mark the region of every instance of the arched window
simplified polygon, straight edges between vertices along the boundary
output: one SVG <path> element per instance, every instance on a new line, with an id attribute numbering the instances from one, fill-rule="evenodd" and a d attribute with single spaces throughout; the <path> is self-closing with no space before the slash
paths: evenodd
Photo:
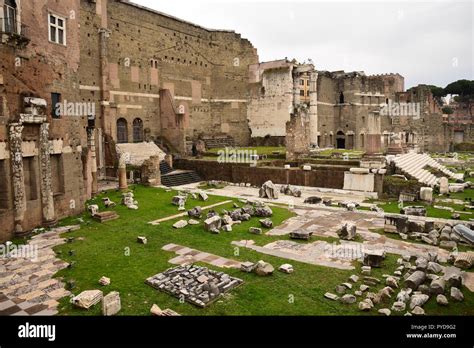
<path id="1" fill-rule="evenodd" d="M 127 121 L 123 118 L 121 118 L 117 120 L 117 143 L 127 143 L 128 141 L 128 131 L 127 126 L 128 128 Z"/>
<path id="2" fill-rule="evenodd" d="M 140 118 L 136 118 L 133 122 L 133 142 L 137 143 L 139 142 L 143 142 L 143 137 L 144 139 L 143 133 L 143 122 Z"/>

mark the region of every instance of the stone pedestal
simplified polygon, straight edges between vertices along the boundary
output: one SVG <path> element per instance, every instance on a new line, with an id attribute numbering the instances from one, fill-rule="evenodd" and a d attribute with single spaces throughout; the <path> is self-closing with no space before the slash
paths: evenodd
<path id="1" fill-rule="evenodd" d="M 371 155 L 376 154 L 380 154 L 382 150 L 381 135 L 379 134 L 367 134 L 366 137 L 366 147 L 365 145 L 366 154 Z"/>
<path id="2" fill-rule="evenodd" d="M 126 165 L 126 157 L 124 153 L 120 158 L 119 161 L 118 175 L 119 181 L 119 189 L 122 190 L 127 190 L 128 188 L 127 176 Z"/>

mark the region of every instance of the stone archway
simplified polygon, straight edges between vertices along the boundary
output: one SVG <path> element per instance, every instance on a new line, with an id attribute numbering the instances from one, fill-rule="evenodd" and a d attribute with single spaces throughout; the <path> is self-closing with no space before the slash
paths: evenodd
<path id="1" fill-rule="evenodd" d="M 346 147 L 346 139 L 345 135 L 343 131 L 338 131 L 336 135 L 336 148 L 339 149 L 345 149 Z"/>

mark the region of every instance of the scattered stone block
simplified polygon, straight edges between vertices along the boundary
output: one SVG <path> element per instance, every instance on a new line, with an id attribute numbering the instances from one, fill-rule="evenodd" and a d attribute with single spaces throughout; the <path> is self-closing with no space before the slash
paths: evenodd
<path id="1" fill-rule="evenodd" d="M 313 234 L 314 233 L 309 231 L 303 230 L 297 230 L 299 231 L 294 231 L 289 234 L 289 236 L 291 239 L 302 240 L 310 240 Z"/>
<path id="2" fill-rule="evenodd" d="M 451 299 L 452 299 L 456 301 L 461 302 L 464 300 L 464 296 L 461 291 L 457 288 L 456 287 L 452 287 L 450 291 L 450 295 Z"/>
<path id="3" fill-rule="evenodd" d="M 346 294 L 340 298 L 340 302 L 344 304 L 352 304 L 356 302 L 357 300 L 355 296 L 350 294 Z"/>
<path id="4" fill-rule="evenodd" d="M 357 229 L 356 225 L 352 223 L 345 223 L 338 231 L 337 233 L 340 239 L 347 240 L 354 240 L 355 236 L 356 238 L 356 233 Z"/>
<path id="5" fill-rule="evenodd" d="M 357 283 L 359 279 L 360 278 L 356 275 L 351 275 L 349 278 L 350 281 L 354 283 Z"/>
<path id="6" fill-rule="evenodd" d="M 104 212 L 99 212 L 94 215 L 93 214 L 93 219 L 101 223 L 103 223 L 109 221 L 115 220 L 119 218 L 119 216 L 116 212 L 112 211 L 106 211 Z"/>
<path id="7" fill-rule="evenodd" d="M 206 231 L 209 231 L 213 233 L 218 233 L 222 225 L 222 221 L 220 217 L 218 215 L 214 215 L 216 216 L 213 216 L 204 221 L 204 227 Z"/>
<path id="8" fill-rule="evenodd" d="M 255 269 L 254 270 L 255 273 L 260 276 L 267 276 L 272 275 L 274 271 L 274 267 L 270 264 L 266 262 L 262 261 L 259 261 L 256 265 Z"/>
<path id="9" fill-rule="evenodd" d="M 372 250 L 364 253 L 363 262 L 364 265 L 367 266 L 378 268 L 382 267 L 382 263 L 385 258 L 385 252 L 382 250 Z"/>
<path id="10" fill-rule="evenodd" d="M 72 298 L 72 303 L 76 306 L 81 308 L 88 309 L 101 301 L 103 297 L 103 292 L 99 290 L 88 290 L 82 292 L 78 295 Z"/>
<path id="11" fill-rule="evenodd" d="M 371 266 L 362 266 L 361 270 L 361 274 L 366 276 L 370 276 L 371 274 Z"/>
<path id="12" fill-rule="evenodd" d="M 201 191 L 200 190 L 197 194 L 197 198 L 202 201 L 206 201 L 208 200 L 208 196 L 205 192 Z"/>
<path id="13" fill-rule="evenodd" d="M 187 211 L 189 217 L 192 218 L 196 219 L 200 219 L 202 215 L 202 208 L 199 206 L 197 206 Z"/>
<path id="14" fill-rule="evenodd" d="M 99 284 L 103 286 L 107 286 L 110 285 L 111 281 L 110 278 L 108 278 L 104 276 L 99 280 Z"/>
<path id="15" fill-rule="evenodd" d="M 172 204 L 176 206 L 184 206 L 187 198 L 185 196 L 177 195 L 172 198 Z"/>
<path id="16" fill-rule="evenodd" d="M 181 220 L 179 221 L 174 224 L 173 223 L 173 228 L 177 229 L 181 229 L 187 226 L 188 224 L 189 223 L 185 220 Z"/>
<path id="17" fill-rule="evenodd" d="M 413 294 L 410 300 L 410 309 L 414 310 L 413 309 L 418 306 L 421 307 L 429 300 L 429 295 L 423 294 Z"/>
<path id="18" fill-rule="evenodd" d="M 201 223 L 198 221 L 193 219 L 189 219 L 191 220 L 188 220 L 188 224 L 191 225 L 198 225 Z"/>
<path id="19" fill-rule="evenodd" d="M 286 195 L 292 196 L 295 197 L 301 197 L 302 193 L 302 191 L 298 188 L 294 187 L 290 185 L 285 185 L 281 187 L 280 192 Z"/>
<path id="20" fill-rule="evenodd" d="M 261 228 L 251 227 L 250 226 L 249 231 L 250 233 L 258 235 L 262 235 L 263 233 L 263 232 Z"/>
<path id="21" fill-rule="evenodd" d="M 273 181 L 268 181 L 264 183 L 260 189 L 259 193 L 259 197 L 261 198 L 278 199 L 278 191 L 276 187 L 272 182 Z"/>
<path id="22" fill-rule="evenodd" d="M 422 206 L 409 206 L 401 209 L 400 213 L 406 215 L 417 216 L 421 216 L 426 217 L 427 213 L 426 208 Z"/>
<path id="23" fill-rule="evenodd" d="M 449 302 L 445 295 L 441 294 L 438 294 L 436 298 L 437 304 L 442 306 L 446 306 L 450 303 Z"/>
<path id="24" fill-rule="evenodd" d="M 272 228 L 273 226 L 273 224 L 272 220 L 271 220 L 267 218 L 268 219 L 263 219 L 259 220 L 260 223 L 262 227 L 267 228 Z"/>
<path id="25" fill-rule="evenodd" d="M 391 314 L 391 310 L 387 308 L 381 308 L 383 309 L 379 309 L 378 312 L 378 313 L 386 316 L 390 316 Z"/>
<path id="26" fill-rule="evenodd" d="M 94 217 L 99 211 L 99 206 L 97 205 L 89 205 L 88 208 L 88 210 L 92 217 Z"/>
<path id="27" fill-rule="evenodd" d="M 369 299 L 364 299 L 364 300 L 360 302 L 358 306 L 360 311 L 370 311 L 374 306 L 373 302 Z"/>
<path id="28" fill-rule="evenodd" d="M 222 228 L 223 231 L 226 232 L 232 232 L 233 228 L 232 230 L 232 225 L 231 225 L 227 224 L 229 225 L 224 225 Z"/>
<path id="29" fill-rule="evenodd" d="M 425 313 L 424 309 L 419 306 L 414 307 L 411 313 L 416 316 L 424 316 L 425 314 Z"/>
<path id="30" fill-rule="evenodd" d="M 324 297 L 331 300 L 335 301 L 339 300 L 339 296 L 336 295 L 328 292 L 326 293 L 325 293 Z"/>
<path id="31" fill-rule="evenodd" d="M 305 199 L 304 203 L 307 204 L 318 204 L 322 203 L 323 199 L 320 197 L 312 196 L 314 197 L 309 197 Z"/>
<path id="32" fill-rule="evenodd" d="M 263 207 L 257 207 L 255 210 L 255 216 L 258 217 L 263 217 L 267 218 L 272 216 L 273 214 L 273 212 L 270 207 L 266 206 L 261 206 Z M 251 213 L 250 215 L 252 215 Z"/>
<path id="33" fill-rule="evenodd" d="M 282 273 L 290 274 L 294 272 L 293 266 L 290 264 L 284 264 L 279 267 L 279 271 L 284 272 Z"/>
<path id="34" fill-rule="evenodd" d="M 137 237 L 137 242 L 141 244 L 147 244 L 147 238 L 142 236 L 138 236 L 140 237 Z"/>
<path id="35" fill-rule="evenodd" d="M 116 206 L 116 203 L 110 200 L 110 198 L 106 197 L 102 199 L 103 203 L 104 204 L 106 208 L 111 208 Z"/>
<path id="36" fill-rule="evenodd" d="M 473 266 L 474 262 L 474 252 L 460 252 L 455 259 L 454 266 L 458 267 L 458 268 L 467 270 L 471 268 Z"/>
<path id="37" fill-rule="evenodd" d="M 406 307 L 406 304 L 407 303 L 398 301 L 393 304 L 391 310 L 397 312 L 401 312 L 405 311 Z"/>
<path id="38" fill-rule="evenodd" d="M 121 309 L 121 301 L 120 296 L 118 292 L 114 291 L 103 297 L 102 310 L 102 314 L 105 316 L 112 316 L 117 314 Z"/>
<path id="39" fill-rule="evenodd" d="M 422 187 L 420 190 L 420 198 L 422 201 L 431 202 L 433 201 L 433 189 L 430 187 Z"/>
<path id="40" fill-rule="evenodd" d="M 243 262 L 245 263 L 241 263 L 241 265 L 240 270 L 247 273 L 251 273 L 255 269 L 256 265 L 255 263 L 249 262 Z"/>
<path id="41" fill-rule="evenodd" d="M 408 277 L 405 281 L 405 286 L 413 290 L 417 290 L 420 285 L 425 281 L 426 277 L 426 273 L 420 270 L 416 271 Z"/>

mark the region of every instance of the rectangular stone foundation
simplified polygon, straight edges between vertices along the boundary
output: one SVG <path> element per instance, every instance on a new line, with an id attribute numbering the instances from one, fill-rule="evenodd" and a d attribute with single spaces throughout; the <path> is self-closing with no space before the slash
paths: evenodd
<path id="1" fill-rule="evenodd" d="M 103 223 L 109 221 L 115 220 L 119 218 L 119 216 L 116 212 L 110 211 L 105 211 L 107 212 L 102 212 L 98 213 L 93 216 L 93 219 L 101 223 Z"/>
<path id="2" fill-rule="evenodd" d="M 222 272 L 217 272 L 204 267 L 192 265 L 186 265 L 173 268 L 146 279 L 145 283 L 157 289 L 202 308 L 207 307 L 218 299 L 224 294 L 241 285 L 243 280 L 232 277 Z"/>

